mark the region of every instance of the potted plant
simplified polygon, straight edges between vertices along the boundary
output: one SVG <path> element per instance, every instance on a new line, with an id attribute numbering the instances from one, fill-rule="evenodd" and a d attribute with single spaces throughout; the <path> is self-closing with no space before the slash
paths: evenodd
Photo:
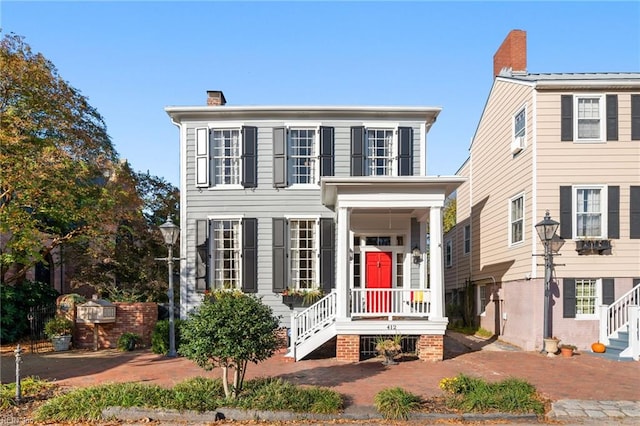
<path id="1" fill-rule="evenodd" d="M 389 337 L 381 336 L 376 339 L 376 344 L 375 349 L 380 355 L 384 357 L 383 364 L 386 365 L 394 365 L 398 363 L 394 359 L 401 351 L 401 347 L 402 335 L 395 335 L 389 339 Z"/>
<path id="2" fill-rule="evenodd" d="M 44 332 L 51 339 L 54 351 L 61 351 L 68 350 L 70 346 L 72 332 L 74 324 L 71 320 L 62 315 L 58 315 L 45 323 Z"/>
<path id="3" fill-rule="evenodd" d="M 562 344 L 559 346 L 562 356 L 567 357 L 571 357 L 577 348 L 575 345 L 567 344 Z"/>
<path id="4" fill-rule="evenodd" d="M 559 345 L 559 339 L 556 337 L 552 337 L 550 338 L 544 338 L 544 348 L 547 353 L 548 354 L 552 354 L 554 355 L 558 353 Z"/>
<path id="5" fill-rule="evenodd" d="M 318 288 L 306 289 L 291 289 L 287 288 L 282 292 L 283 302 L 291 307 L 309 306 L 321 299 L 324 295 L 322 290 Z"/>

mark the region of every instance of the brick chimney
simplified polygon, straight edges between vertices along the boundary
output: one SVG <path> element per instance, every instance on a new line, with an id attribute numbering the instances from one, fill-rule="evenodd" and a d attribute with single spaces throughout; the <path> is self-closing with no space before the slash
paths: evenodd
<path id="1" fill-rule="evenodd" d="M 499 75 L 502 69 L 507 68 L 514 72 L 526 72 L 527 61 L 526 52 L 526 32 L 522 30 L 512 30 L 505 39 L 497 51 L 494 55 L 493 60 L 494 65 L 493 70 L 494 78 Z"/>
<path id="2" fill-rule="evenodd" d="M 226 100 L 222 91 L 207 91 L 207 106 L 222 106 L 226 104 Z"/>

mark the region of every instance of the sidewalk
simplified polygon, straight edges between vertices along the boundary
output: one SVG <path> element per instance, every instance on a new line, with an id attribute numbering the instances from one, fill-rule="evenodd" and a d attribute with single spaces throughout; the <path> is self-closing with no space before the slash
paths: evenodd
<path id="1" fill-rule="evenodd" d="M 437 383 L 443 378 L 456 376 L 461 373 L 495 381 L 510 377 L 518 377 L 531 383 L 545 396 L 554 401 L 550 418 L 561 419 L 610 419 L 626 418 L 640 421 L 640 363 L 611 361 L 585 353 L 578 354 L 571 358 L 547 357 L 536 352 L 525 352 L 503 342 L 487 340 L 448 332 L 445 338 L 445 361 L 433 363 L 411 360 L 392 366 L 383 366 L 378 359 L 348 364 L 337 362 L 335 358 L 307 360 L 294 362 L 279 354 L 258 365 L 249 364 L 246 379 L 264 376 L 278 376 L 298 384 L 325 386 L 344 394 L 349 411 L 373 406 L 374 395 L 382 389 L 393 386 L 399 386 L 424 397 L 442 395 Z M 82 387 L 111 382 L 135 381 L 166 386 L 171 386 L 188 378 L 198 376 L 219 378 L 219 371 L 204 371 L 185 358 L 168 358 L 146 351 L 120 352 L 113 350 L 102 350 L 97 352 L 84 351 L 55 352 L 43 354 L 24 354 L 21 367 L 22 377 L 35 376 L 56 382 L 62 386 Z M 2 354 L 0 377 L 2 383 L 15 381 L 15 360 L 12 354 Z"/>

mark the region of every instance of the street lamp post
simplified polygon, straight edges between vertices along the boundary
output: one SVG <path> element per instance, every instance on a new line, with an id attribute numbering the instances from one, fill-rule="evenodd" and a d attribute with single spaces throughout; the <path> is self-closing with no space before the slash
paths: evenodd
<path id="1" fill-rule="evenodd" d="M 168 248 L 168 257 L 165 259 L 157 259 L 160 260 L 167 260 L 169 277 L 168 286 L 169 312 L 169 348 L 168 357 L 176 357 L 175 338 L 174 311 L 173 271 L 173 247 L 177 240 L 179 233 L 179 227 L 173 223 L 170 216 L 169 216 L 164 224 L 160 225 L 159 228 L 162 234 L 164 241 Z"/>
<path id="2" fill-rule="evenodd" d="M 544 281 L 544 300 L 543 323 L 543 347 L 542 352 L 548 352 L 544 340 L 550 338 L 551 334 L 549 320 L 550 298 L 551 297 L 550 286 L 553 264 L 554 240 L 555 233 L 559 226 L 559 222 L 552 220 L 547 209 L 544 219 L 535 225 L 536 230 L 544 246 L 544 264 L 545 268 Z M 555 251 L 559 250 L 560 246 Z"/>

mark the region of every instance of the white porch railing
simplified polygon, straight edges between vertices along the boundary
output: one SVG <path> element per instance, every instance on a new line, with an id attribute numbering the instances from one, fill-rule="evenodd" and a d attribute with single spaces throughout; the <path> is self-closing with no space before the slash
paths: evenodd
<path id="1" fill-rule="evenodd" d="M 315 333 L 317 330 L 322 328 L 335 321 L 337 308 L 337 294 L 334 289 L 333 291 L 320 300 L 301 312 L 293 312 L 291 318 L 291 347 L 293 348 L 296 344 L 305 340 Z"/>
<path id="2" fill-rule="evenodd" d="M 629 347 L 631 351 L 631 357 L 636 361 L 640 361 L 640 306 L 635 305 L 629 307 Z"/>
<path id="3" fill-rule="evenodd" d="M 361 289 L 351 289 L 351 314 L 352 318 L 363 317 L 376 317 L 387 316 L 390 320 L 394 317 L 417 317 L 421 318 L 428 317 L 430 313 L 431 303 L 431 295 L 430 290 L 420 289 L 393 289 L 361 288 Z"/>
<path id="4" fill-rule="evenodd" d="M 638 285 L 622 296 L 610 305 L 602 305 L 600 308 L 600 322 L 599 341 L 605 344 L 609 345 L 609 338 L 616 334 L 620 330 L 629 325 L 629 317 L 630 307 L 640 305 L 640 285 Z"/>

